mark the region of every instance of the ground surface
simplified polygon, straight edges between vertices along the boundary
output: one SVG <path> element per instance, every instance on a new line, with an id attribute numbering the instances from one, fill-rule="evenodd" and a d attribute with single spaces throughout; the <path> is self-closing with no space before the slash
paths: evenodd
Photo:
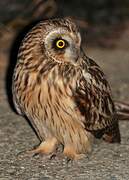
<path id="1" fill-rule="evenodd" d="M 24 156 L 17 157 L 17 154 L 22 151 L 29 149 L 38 144 L 39 142 L 35 134 L 24 118 L 17 115 L 12 111 L 8 103 L 7 98 L 5 91 L 5 72 L 8 62 L 8 48 L 5 47 L 9 45 L 10 37 L 6 36 L 6 43 L 1 40 L 0 61 L 0 180 L 48 180 L 50 179 L 69 180 L 129 180 L 129 168 L 128 170 L 129 162 L 129 122 L 120 122 L 120 126 L 122 141 L 120 145 L 116 144 L 108 144 L 104 142 L 100 141 L 96 141 L 92 152 L 89 156 L 78 162 L 70 163 L 67 165 L 66 161 L 60 158 L 49 160 L 48 157 L 35 156 L 35 157 Z M 87 48 L 86 52 L 89 56 L 93 58 L 101 65 L 105 72 L 111 84 L 113 95 L 115 99 L 125 100 L 129 101 L 129 44 L 126 37 L 129 37 L 129 31 L 127 31 L 119 41 L 117 47 L 109 50 L 97 48 Z"/>

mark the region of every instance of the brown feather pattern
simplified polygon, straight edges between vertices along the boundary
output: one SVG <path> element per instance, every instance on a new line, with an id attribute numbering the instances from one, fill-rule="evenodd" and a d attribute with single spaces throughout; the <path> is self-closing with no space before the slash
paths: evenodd
<path id="1" fill-rule="evenodd" d="M 56 61 L 57 56 L 53 57 L 50 56 L 52 52 L 48 53 L 44 47 L 45 40 L 44 39 L 51 31 L 57 27 L 61 27 L 64 31 L 64 28 L 68 33 L 72 33 L 76 37 L 78 33 L 79 33 L 77 28 L 73 21 L 69 19 L 55 19 L 39 23 L 29 32 L 23 41 L 19 50 L 17 64 L 14 71 L 13 82 L 13 97 L 16 109 L 19 113 L 27 116 L 37 133 L 41 141 L 53 140 L 53 136 L 56 140 L 56 144 L 60 143 L 64 145 L 64 154 L 73 158 L 78 158 L 77 155 L 85 153 L 91 149 L 90 143 L 91 145 L 92 134 L 97 137 L 101 137 L 110 142 L 120 142 L 120 136 L 118 122 L 114 115 L 115 111 L 114 105 L 112 100 L 110 88 L 105 76 L 100 67 L 91 59 L 87 57 L 81 49 L 76 63 L 67 62 L 63 61 L 63 56 L 61 57 L 62 61 L 60 62 Z M 49 147 L 44 145 L 42 149 L 50 149 L 51 144 L 49 141 Z M 76 42 L 80 41 L 76 38 Z"/>

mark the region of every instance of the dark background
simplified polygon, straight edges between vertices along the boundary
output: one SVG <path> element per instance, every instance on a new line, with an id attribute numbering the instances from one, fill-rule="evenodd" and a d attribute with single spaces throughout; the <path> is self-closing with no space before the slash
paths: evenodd
<path id="1" fill-rule="evenodd" d="M 87 42 L 92 45 L 98 45 L 106 47 L 111 47 L 115 44 L 115 40 L 121 35 L 122 31 L 126 28 L 126 24 L 129 18 L 129 0 L 77 0 L 79 1 L 73 0 L 31 0 L 33 1 L 27 0 L 5 0 L 0 2 L 0 31 L 5 31 L 9 30 L 18 31 L 28 24 L 37 21 L 44 19 L 53 17 L 57 17 L 72 16 L 77 22 L 80 27 L 83 34 L 87 38 Z M 105 41 L 105 38 L 107 38 L 108 42 Z"/>

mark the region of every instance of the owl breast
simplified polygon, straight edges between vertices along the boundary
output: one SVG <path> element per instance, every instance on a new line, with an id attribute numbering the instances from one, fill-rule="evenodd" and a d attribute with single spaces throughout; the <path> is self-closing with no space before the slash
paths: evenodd
<path id="1" fill-rule="evenodd" d="M 84 124 L 83 123 L 85 118 L 81 114 L 77 107 L 77 106 L 73 98 L 73 95 L 80 77 L 80 69 L 76 69 L 68 67 L 60 67 L 56 66 L 49 71 L 47 75 L 45 74 L 40 75 L 40 79 L 37 84 L 37 76 L 39 79 L 39 74 L 30 73 L 28 77 L 26 88 L 24 90 L 18 97 L 22 97 L 19 100 L 22 105 L 24 108 L 23 112 L 24 111 L 39 135 L 40 139 L 42 139 L 46 138 L 46 131 L 51 130 L 51 132 L 60 142 L 64 142 L 64 135 L 66 134 L 70 136 L 69 132 L 73 132 L 74 133 L 80 128 L 84 128 Z M 25 73 L 23 79 L 24 81 L 26 78 Z M 74 74 L 74 79 L 73 77 Z M 70 138 L 65 138 L 68 139 Z"/>

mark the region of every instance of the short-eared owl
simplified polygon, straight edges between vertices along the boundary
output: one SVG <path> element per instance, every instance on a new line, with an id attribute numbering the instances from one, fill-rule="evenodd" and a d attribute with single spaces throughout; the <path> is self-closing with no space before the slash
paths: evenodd
<path id="1" fill-rule="evenodd" d="M 85 55 L 81 47 L 81 37 L 78 29 L 74 22 L 69 18 L 62 19 L 54 19 L 41 22 L 34 27 L 26 36 L 22 42 L 19 50 L 17 63 L 14 71 L 13 80 L 13 97 L 15 106 L 18 113 L 27 116 L 41 141 L 40 146 L 33 152 L 40 152 L 46 154 L 52 153 L 59 144 L 62 144 L 64 147 L 63 154 L 72 159 L 78 159 L 84 156 L 85 153 L 90 151 L 93 137 L 102 138 L 109 142 L 120 142 L 120 136 L 118 122 L 115 116 L 115 108 L 112 99 L 109 85 L 103 72 L 99 66 L 91 59 Z"/>

